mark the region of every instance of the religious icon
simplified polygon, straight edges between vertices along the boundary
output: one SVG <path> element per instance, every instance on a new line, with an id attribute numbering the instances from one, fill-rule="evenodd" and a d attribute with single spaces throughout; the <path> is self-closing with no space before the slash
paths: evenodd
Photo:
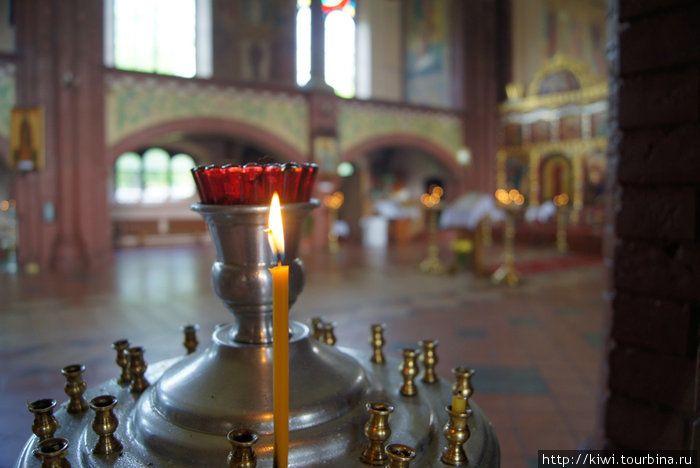
<path id="1" fill-rule="evenodd" d="M 43 168 L 44 162 L 44 133 L 43 108 L 17 108 L 12 110 L 11 119 L 10 144 L 10 168 L 17 169 L 23 171 L 29 171 Z"/>

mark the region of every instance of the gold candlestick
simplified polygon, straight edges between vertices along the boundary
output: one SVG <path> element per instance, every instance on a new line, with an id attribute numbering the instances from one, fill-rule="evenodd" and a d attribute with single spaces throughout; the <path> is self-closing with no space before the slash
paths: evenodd
<path id="1" fill-rule="evenodd" d="M 386 449 L 389 459 L 389 463 L 388 468 L 409 468 L 411 460 L 415 459 L 416 453 L 414 449 L 408 446 L 401 444 L 391 444 Z"/>
<path id="2" fill-rule="evenodd" d="M 121 374 L 117 381 L 121 385 L 128 385 L 131 381 L 131 376 L 129 370 L 129 362 L 128 349 L 130 345 L 129 340 L 124 339 L 113 342 L 113 348 L 116 352 L 116 363 L 121 369 Z"/>
<path id="3" fill-rule="evenodd" d="M 150 384 L 144 376 L 147 368 L 147 364 L 144 359 L 143 355 L 144 351 L 142 347 L 133 347 L 128 349 L 129 357 L 129 370 L 132 378 L 130 390 L 131 393 L 142 393 Z"/>
<path id="4" fill-rule="evenodd" d="M 253 445 L 258 441 L 258 436 L 256 432 L 246 429 L 238 429 L 230 431 L 227 435 L 227 438 L 231 445 L 232 449 L 228 456 L 228 468 L 255 468 L 257 464 L 257 460 L 256 455 L 253 449 Z"/>
<path id="5" fill-rule="evenodd" d="M 516 286 L 521 281 L 514 267 L 515 259 L 514 245 L 515 231 L 515 209 L 508 206 L 505 210 L 506 215 L 505 219 L 504 234 L 504 263 L 491 275 L 491 281 L 497 284 L 505 284 L 509 286 Z"/>
<path id="6" fill-rule="evenodd" d="M 556 222 L 556 245 L 557 251 L 561 253 L 565 253 L 568 251 L 567 230 L 567 211 L 562 207 L 558 207 L 557 211 Z"/>
<path id="7" fill-rule="evenodd" d="M 337 191 L 332 194 L 325 197 L 324 200 L 324 204 L 328 209 L 329 216 L 328 225 L 328 247 L 330 253 L 337 253 L 339 250 L 339 240 L 338 235 L 335 229 L 335 225 L 339 218 L 339 210 L 344 201 L 344 193 Z"/>
<path id="8" fill-rule="evenodd" d="M 426 383 L 436 383 L 438 380 L 435 370 L 436 365 L 439 361 L 438 357 L 436 353 L 436 348 L 438 344 L 438 340 L 425 340 L 418 342 L 422 347 L 421 360 L 424 370 L 422 381 Z"/>
<path id="9" fill-rule="evenodd" d="M 198 325 L 187 325 L 183 327 L 184 337 L 183 345 L 186 349 L 188 355 L 194 353 L 199 343 L 197 338 L 196 333 L 198 329 Z"/>
<path id="10" fill-rule="evenodd" d="M 93 430 L 98 436 L 98 441 L 93 449 L 93 453 L 99 455 L 108 455 L 122 452 L 122 444 L 114 435 L 119 423 L 119 422 L 113 410 L 117 403 L 117 397 L 110 395 L 101 395 L 90 400 L 90 408 L 95 411 L 95 418 L 92 425 Z"/>
<path id="11" fill-rule="evenodd" d="M 44 440 L 39 443 L 36 452 L 43 460 L 41 468 L 69 468 L 72 466 L 65 458 L 69 444 L 68 440 L 61 438 L 50 438 Z"/>
<path id="12" fill-rule="evenodd" d="M 449 418 L 444 428 L 444 435 L 448 442 L 447 446 L 444 450 L 441 459 L 443 463 L 454 466 L 464 466 L 468 465 L 468 459 L 463 447 L 463 444 L 470 438 L 470 432 L 468 426 L 468 418 L 473 412 L 469 409 L 463 412 L 456 412 L 452 410 L 452 405 L 446 407 Z"/>
<path id="13" fill-rule="evenodd" d="M 73 414 L 83 412 L 88 408 L 88 404 L 83 395 L 88 386 L 82 377 L 82 374 L 85 370 L 85 366 L 81 364 L 75 364 L 64 367 L 61 372 L 65 376 L 67 380 L 64 386 L 65 393 L 69 396 L 70 400 L 66 411 Z"/>
<path id="14" fill-rule="evenodd" d="M 438 209 L 431 206 L 428 209 L 429 222 L 428 229 L 428 241 L 427 258 L 420 263 L 421 271 L 432 274 L 442 274 L 446 271 L 439 258 L 439 246 L 437 238 L 438 224 Z"/>
<path id="15" fill-rule="evenodd" d="M 385 357 L 383 352 L 383 348 L 385 344 L 385 341 L 383 333 L 385 329 L 385 324 L 373 324 L 371 327 L 372 335 L 370 339 L 370 343 L 372 347 L 373 351 L 370 361 L 374 363 L 381 364 L 385 363 Z"/>
<path id="16" fill-rule="evenodd" d="M 362 453 L 360 459 L 363 463 L 376 466 L 385 466 L 387 459 L 387 455 L 384 448 L 384 444 L 391 434 L 391 429 L 388 420 L 390 414 L 394 411 L 394 407 L 390 404 L 379 402 L 367 403 L 366 407 L 370 415 L 368 420 L 364 427 L 364 433 L 368 440 L 368 444 Z"/>
<path id="17" fill-rule="evenodd" d="M 400 389 L 400 394 L 406 396 L 416 396 L 418 391 L 414 379 L 418 372 L 417 355 L 416 350 L 407 348 L 402 350 L 403 360 L 399 368 L 404 379 L 403 384 Z"/>
<path id="18" fill-rule="evenodd" d="M 32 431 L 39 439 L 41 441 L 52 438 L 56 430 L 59 426 L 59 423 L 53 415 L 53 411 L 57 402 L 53 399 L 41 399 L 30 403 L 27 405 L 30 412 L 34 414 L 34 418 L 32 426 Z"/>

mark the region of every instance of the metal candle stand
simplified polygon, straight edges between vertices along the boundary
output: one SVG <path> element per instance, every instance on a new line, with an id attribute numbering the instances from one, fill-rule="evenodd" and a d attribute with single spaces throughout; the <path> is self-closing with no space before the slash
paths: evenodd
<path id="1" fill-rule="evenodd" d="M 42 462 L 35 452 L 53 461 L 51 466 L 95 467 L 190 467 L 194 466 L 271 467 L 273 450 L 272 397 L 272 281 L 267 269 L 277 263 L 269 248 L 266 231 L 268 207 L 260 205 L 208 205 L 196 203 L 191 207 L 207 220 L 217 254 L 210 276 L 214 291 L 236 318 L 233 323 L 215 328 L 210 346 L 190 353 L 196 342 L 192 328 L 185 328 L 187 355 L 146 365 L 142 350 L 123 339 L 112 344 L 116 352 L 115 378 L 83 392 L 94 410 L 68 414 L 68 401 L 57 408 L 54 400 L 39 400 L 28 406 L 35 415 L 34 431 L 17 460 L 16 468 L 39 467 Z M 369 350 L 363 351 L 335 346 L 334 324 L 317 320 L 312 331 L 302 323 L 290 321 L 289 363 L 290 367 L 289 462 L 290 467 L 340 466 L 349 467 L 378 463 L 394 467 L 434 467 L 442 464 L 487 467 L 500 467 L 498 443 L 490 423 L 472 400 L 467 414 L 455 416 L 444 409 L 452 399 L 451 384 L 433 375 L 437 357 L 434 341 L 422 341 L 423 356 L 418 360 L 419 348 L 407 350 L 404 362 L 384 356 L 384 325 L 374 324 L 371 329 Z M 304 266 L 297 254 L 304 218 L 320 203 L 314 201 L 282 205 L 286 250 L 284 263 L 290 266 L 290 307 L 305 285 Z M 70 395 L 75 409 L 83 395 L 78 375 L 71 373 Z M 386 418 L 368 416 L 368 409 L 386 409 Z M 416 379 L 420 363 L 429 368 L 422 379 Z M 68 369 L 83 374 L 81 366 Z"/>

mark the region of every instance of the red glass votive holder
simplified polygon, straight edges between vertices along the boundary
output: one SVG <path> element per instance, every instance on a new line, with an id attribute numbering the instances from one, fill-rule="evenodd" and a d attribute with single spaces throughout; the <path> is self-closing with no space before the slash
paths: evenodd
<path id="1" fill-rule="evenodd" d="M 214 165 L 209 165 L 202 170 L 203 192 L 205 199 L 204 203 L 211 204 L 221 204 L 225 202 L 224 189 L 224 172 L 221 167 Z"/>
<path id="2" fill-rule="evenodd" d="M 203 166 L 199 165 L 191 168 L 191 172 L 193 176 L 198 194 L 202 203 L 206 203 L 205 198 L 206 198 L 203 192 L 202 173 L 205 167 Z"/>
<path id="3" fill-rule="evenodd" d="M 239 165 L 229 164 L 222 167 L 224 174 L 224 196 L 226 204 L 240 204 L 245 202 L 245 194 L 243 180 L 243 170 Z"/>
<path id="4" fill-rule="evenodd" d="M 281 197 L 281 203 L 295 203 L 297 200 L 302 173 L 303 169 L 299 164 L 291 162 L 283 164 L 283 189 Z"/>
<path id="5" fill-rule="evenodd" d="M 264 203 L 270 203 L 273 195 L 276 191 L 280 197 L 283 190 L 283 174 L 282 165 L 275 163 L 264 165 L 263 176 L 263 181 Z"/>
<path id="6" fill-rule="evenodd" d="M 263 176 L 263 166 L 256 163 L 247 163 L 242 168 L 243 178 L 242 182 L 244 188 L 243 193 L 244 199 L 244 203 L 249 204 L 262 204 L 265 202 Z"/>
<path id="7" fill-rule="evenodd" d="M 302 171 L 297 198 L 296 202 L 309 202 L 313 188 L 318 171 L 318 165 L 314 163 L 302 163 Z"/>

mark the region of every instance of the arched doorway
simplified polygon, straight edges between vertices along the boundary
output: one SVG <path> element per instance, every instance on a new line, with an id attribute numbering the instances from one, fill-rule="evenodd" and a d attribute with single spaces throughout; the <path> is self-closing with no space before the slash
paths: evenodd
<path id="1" fill-rule="evenodd" d="M 341 178 L 340 189 L 345 195 L 345 201 L 339 212 L 339 218 L 348 224 L 350 238 L 356 241 L 362 239 L 364 226 L 369 218 L 382 218 L 388 225 L 388 241 L 397 243 L 409 241 L 424 230 L 423 206 L 420 201 L 421 195 L 427 191 L 430 185 L 440 185 L 444 190 L 445 199 L 451 199 L 457 196 L 461 180 L 458 173 L 441 159 L 421 148 L 404 145 L 388 145 L 374 148 L 362 154 L 357 154 L 348 162 L 353 165 L 352 174 Z"/>

